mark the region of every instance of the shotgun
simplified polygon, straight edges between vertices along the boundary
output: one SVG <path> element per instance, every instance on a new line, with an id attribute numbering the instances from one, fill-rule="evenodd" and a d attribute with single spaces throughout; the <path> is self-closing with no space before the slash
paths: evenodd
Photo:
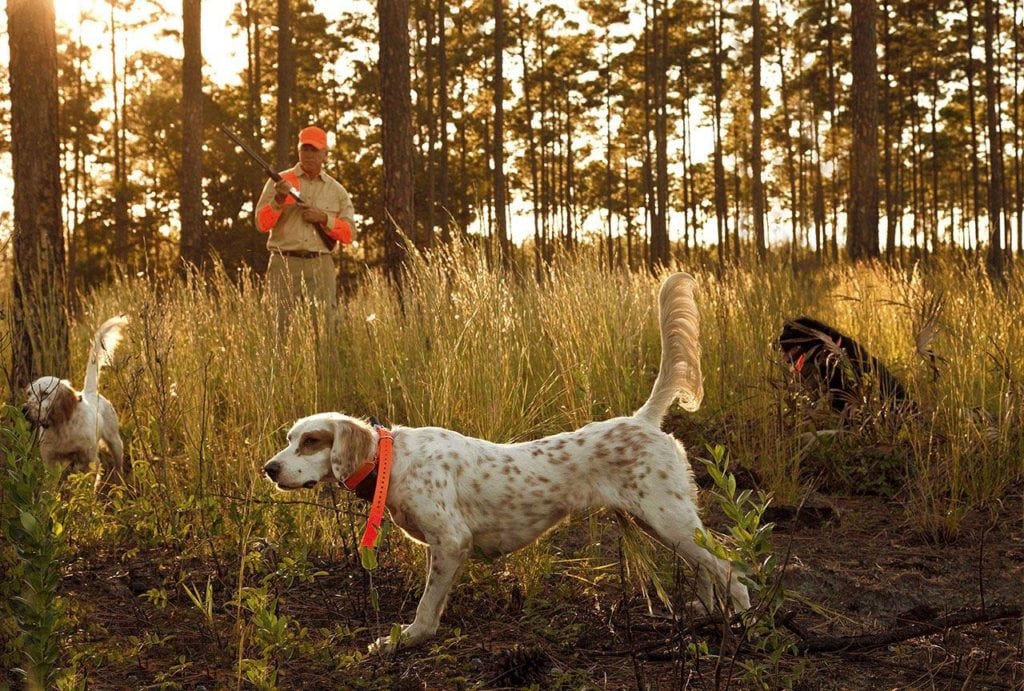
<path id="1" fill-rule="evenodd" d="M 222 125 L 218 125 L 219 130 L 239 147 L 256 163 L 260 166 L 263 170 L 275 183 L 282 180 L 281 175 L 272 168 L 261 156 L 234 133 Z M 314 226 L 320 239 L 328 251 L 333 251 L 336 246 L 337 242 L 327 234 L 324 224 L 315 222 Z M 299 191 L 291 185 L 288 194 L 299 204 L 305 206 L 306 204 Z"/>

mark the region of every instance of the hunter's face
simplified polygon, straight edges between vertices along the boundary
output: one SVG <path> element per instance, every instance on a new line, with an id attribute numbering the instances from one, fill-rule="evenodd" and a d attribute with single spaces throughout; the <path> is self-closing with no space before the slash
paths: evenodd
<path id="1" fill-rule="evenodd" d="M 302 168 L 305 172 L 311 175 L 318 175 L 326 159 L 327 153 L 327 149 L 318 149 L 314 146 L 310 144 L 302 144 L 299 148 L 299 161 Z"/>

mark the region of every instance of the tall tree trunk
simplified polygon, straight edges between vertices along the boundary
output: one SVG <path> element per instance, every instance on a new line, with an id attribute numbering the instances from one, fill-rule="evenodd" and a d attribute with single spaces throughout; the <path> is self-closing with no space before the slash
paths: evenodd
<path id="1" fill-rule="evenodd" d="M 668 69 L 667 22 L 664 3 L 655 0 L 651 26 L 653 41 L 652 61 L 653 67 L 653 77 L 655 152 L 655 203 L 651 229 L 651 260 L 654 267 L 668 266 L 670 257 L 668 231 L 668 188 L 667 77 Z"/>
<path id="2" fill-rule="evenodd" d="M 606 219 L 606 241 L 607 265 L 609 270 L 613 269 L 615 261 L 613 227 L 613 168 L 612 111 L 611 101 L 612 73 L 610 38 L 610 31 L 604 26 L 603 31 L 603 39 L 604 51 L 602 69 L 604 73 L 605 139 L 605 160 L 604 191 Z"/>
<path id="3" fill-rule="evenodd" d="M 998 26 L 998 9 L 997 0 L 984 0 L 985 28 L 984 46 L 985 58 L 986 112 L 989 145 L 990 173 L 988 199 L 990 242 L 986 259 L 986 267 L 990 277 L 1001 279 L 1003 274 L 1002 227 L 1003 155 L 998 119 L 997 100 L 999 96 L 999 87 L 993 46 Z"/>
<path id="4" fill-rule="evenodd" d="M 426 152 L 424 163 L 426 182 L 425 218 L 422 223 L 423 239 L 427 248 L 433 244 L 437 222 L 437 200 L 436 195 L 437 173 L 437 151 L 440 134 L 438 123 L 437 104 L 439 100 L 439 91 L 436 85 L 436 78 L 438 63 L 435 42 L 437 35 L 437 17 L 433 11 L 433 6 L 429 2 L 425 15 L 426 34 L 423 64 L 426 102 L 424 117 L 427 131 Z M 443 32 L 443 23 L 440 30 Z"/>
<path id="5" fill-rule="evenodd" d="M 517 8 L 519 45 L 522 68 L 523 102 L 527 143 L 527 153 L 531 190 L 531 202 L 534 237 L 535 276 L 539 282 L 543 274 L 542 268 L 546 259 L 540 222 L 540 197 L 538 159 L 535 134 L 533 124 L 534 110 L 531 67 L 527 58 L 526 45 L 526 31 L 528 24 L 525 18 L 522 3 Z"/>
<path id="6" fill-rule="evenodd" d="M 939 83 L 939 60 L 933 53 L 930 57 L 931 98 L 930 103 L 930 139 L 932 159 L 931 176 L 932 198 L 931 202 L 930 227 L 933 251 L 938 251 L 941 242 L 940 233 L 940 204 L 941 196 L 939 170 L 940 172 L 940 153 L 938 139 L 938 102 L 940 98 Z M 938 13 L 934 13 L 932 20 L 932 29 L 935 36 L 940 36 L 940 29 L 938 21 Z"/>
<path id="7" fill-rule="evenodd" d="M 922 220 L 926 216 L 923 210 L 924 202 L 923 182 L 924 178 L 921 151 L 920 117 L 918 109 L 914 108 L 911 112 L 911 206 L 913 219 L 912 232 L 913 248 L 916 254 L 920 244 L 920 237 L 924 224 Z"/>
<path id="8" fill-rule="evenodd" d="M 972 50 L 975 44 L 974 31 L 973 0 L 965 0 L 964 4 L 965 8 L 967 28 L 966 65 L 966 73 L 970 130 L 970 142 L 972 193 L 972 213 L 974 224 L 974 244 L 976 251 L 981 252 L 981 236 L 980 221 L 981 211 L 980 178 L 978 148 L 977 107 L 975 92 L 974 59 L 972 55 Z"/>
<path id="9" fill-rule="evenodd" d="M 781 7 L 775 17 L 775 25 L 779 40 L 777 57 L 780 76 L 780 105 L 783 121 L 783 136 L 786 148 L 786 169 L 789 187 L 790 222 L 791 226 L 791 250 L 790 255 L 791 263 L 795 266 L 799 241 L 798 232 L 798 211 L 797 174 L 792 137 L 790 133 L 792 118 L 790 110 L 788 84 L 784 54 L 784 43 L 782 39 L 784 31 Z"/>
<path id="10" fill-rule="evenodd" d="M 692 156 L 692 133 L 690 109 L 689 103 L 691 95 L 688 73 L 689 67 L 689 61 L 685 60 L 681 70 L 681 104 L 682 134 L 683 138 L 681 154 L 682 172 L 682 183 L 684 214 L 684 233 L 683 237 L 684 251 L 688 254 L 691 248 L 697 247 L 697 223 L 696 196 L 694 192 Z"/>
<path id="11" fill-rule="evenodd" d="M 199 266 L 207 259 L 209 250 L 203 214 L 202 184 L 203 170 L 202 152 L 203 140 L 203 111 L 201 32 L 201 0 L 183 0 L 183 44 L 184 52 L 182 78 L 182 162 L 180 174 L 180 214 L 181 220 L 180 253 L 182 261 Z"/>
<path id="12" fill-rule="evenodd" d="M 883 175 L 885 191 L 886 239 L 885 249 L 886 259 L 891 262 L 894 258 L 896 247 L 896 200 L 893 167 L 893 132 L 900 133 L 900 128 L 891 107 L 893 97 L 892 89 L 890 25 L 889 21 L 890 9 L 888 2 L 882 2 L 882 35 L 884 66 L 884 77 L 879 100 L 882 116 L 884 140 L 883 147 L 884 152 Z"/>
<path id="13" fill-rule="evenodd" d="M 506 213 L 506 185 L 504 169 L 504 74 L 505 14 L 503 0 L 493 0 L 494 44 L 493 86 L 494 130 L 492 146 L 493 183 L 495 210 L 495 224 L 502 265 L 507 268 L 510 264 L 511 256 Z"/>
<path id="14" fill-rule="evenodd" d="M 277 96 L 275 130 L 275 160 L 277 169 L 282 170 L 292 165 L 295 159 L 295 143 L 292 139 L 291 126 L 291 102 L 294 97 L 296 81 L 296 65 L 293 35 L 293 9 L 290 0 L 277 0 L 277 51 L 278 55 L 277 76 Z"/>
<path id="15" fill-rule="evenodd" d="M 625 226 L 627 259 L 626 264 L 628 269 L 633 270 L 635 266 L 634 241 L 634 235 L 632 205 L 632 197 L 630 185 L 629 166 L 629 160 L 628 156 L 623 156 L 623 175 Z"/>
<path id="16" fill-rule="evenodd" d="M 812 165 L 813 187 L 813 220 L 815 236 L 815 254 L 818 262 L 823 263 L 828 257 L 824 180 L 822 169 L 822 159 L 820 126 L 822 115 L 815 106 L 812 113 L 811 127 L 812 131 L 812 142 L 814 153 Z"/>
<path id="17" fill-rule="evenodd" d="M 851 0 L 851 54 L 852 76 L 851 98 L 852 140 L 851 144 L 849 222 L 847 241 L 847 254 L 854 260 L 879 257 L 878 225 L 878 95 L 875 17 L 876 9 L 874 0 Z"/>
<path id="18" fill-rule="evenodd" d="M 68 292 L 64 237 L 62 233 L 56 41 L 54 6 L 52 0 L 7 0 L 10 65 L 11 139 L 14 187 L 13 280 L 13 316 L 9 389 L 12 394 L 38 375 L 69 376 L 68 329 Z"/>
<path id="19" fill-rule="evenodd" d="M 119 92 L 117 42 L 117 24 L 116 20 L 117 0 L 110 0 L 110 15 L 111 83 L 113 123 L 113 156 L 114 228 L 113 247 L 115 257 L 125 259 L 128 255 L 128 217 L 127 182 L 124 168 L 125 156 L 123 98 L 124 92 L 123 88 Z"/>
<path id="20" fill-rule="evenodd" d="M 459 182 L 458 193 L 459 204 L 458 217 L 458 226 L 460 234 L 464 236 L 468 230 L 469 219 L 470 215 L 468 204 L 468 147 L 467 128 L 464 124 L 458 128 L 459 157 L 458 178 Z M 458 74 L 458 82 L 459 86 L 458 105 L 461 123 L 467 123 L 467 69 L 459 69 Z M 458 46 L 465 46 L 465 13 L 460 12 L 454 15 L 454 19 Z"/>
<path id="21" fill-rule="evenodd" d="M 438 66 L 439 98 L 438 111 L 440 138 L 440 147 L 438 169 L 437 196 L 438 207 L 441 211 L 442 241 L 447 244 L 450 240 L 451 214 L 449 208 L 449 187 L 448 170 L 449 148 L 448 125 L 450 113 L 448 86 L 447 34 L 446 28 L 447 10 L 446 0 L 437 0 L 436 9 L 438 28 Z"/>
<path id="22" fill-rule="evenodd" d="M 837 28 L 835 0 L 825 0 L 828 26 L 827 31 L 826 58 L 828 93 L 829 128 L 827 135 L 828 156 L 832 164 L 829 185 L 830 190 L 831 232 L 829 236 L 829 245 L 833 262 L 838 259 L 838 249 L 837 236 L 838 232 L 839 186 L 839 152 L 838 139 L 839 129 L 837 121 L 838 99 L 838 79 L 836 65 L 835 45 Z"/>
<path id="23" fill-rule="evenodd" d="M 766 253 L 766 247 L 762 169 L 762 106 L 761 63 L 763 52 L 763 38 L 760 0 L 752 0 L 751 10 L 752 24 L 752 121 L 751 144 L 752 177 L 751 184 L 752 208 L 754 217 L 755 245 L 759 259 L 764 260 Z"/>
<path id="24" fill-rule="evenodd" d="M 248 131 L 250 141 L 254 142 L 258 150 L 262 150 L 264 137 L 261 98 L 262 87 L 261 52 L 261 35 L 259 13 L 254 0 L 246 0 L 243 8 L 247 40 L 247 61 L 246 78 L 247 90 L 246 107 Z M 269 254 L 264 237 L 259 233 L 249 233 L 249 244 L 247 249 L 250 263 L 258 273 L 264 273 L 269 260 Z M 261 194 L 265 179 L 262 171 L 257 166 L 249 166 L 247 181 L 253 210 Z"/>
<path id="25" fill-rule="evenodd" d="M 81 235 L 80 220 L 82 201 L 82 183 L 84 164 L 84 153 L 85 129 L 80 122 L 75 130 L 73 142 L 73 158 L 72 195 L 70 229 L 68 244 L 68 285 L 73 285 L 75 281 L 75 269 L 82 239 Z M 76 41 L 77 46 L 75 60 L 75 98 L 80 105 L 83 101 L 83 48 L 82 31 L 80 27 L 77 32 Z M 79 27 L 85 22 L 85 14 L 83 9 L 79 11 Z"/>
<path id="26" fill-rule="evenodd" d="M 719 264 L 724 265 L 728 247 L 728 208 L 726 194 L 726 184 L 723 159 L 721 126 L 722 122 L 723 79 L 722 73 L 724 58 L 723 52 L 724 12 L 722 0 L 717 0 L 714 18 L 715 27 L 714 48 L 712 59 L 713 114 L 714 136 L 713 162 L 714 186 L 714 202 L 716 218 Z"/>
<path id="27" fill-rule="evenodd" d="M 566 110 L 565 125 L 565 186 L 564 203 L 566 231 L 568 241 L 567 246 L 571 248 L 576 246 L 578 240 L 575 219 L 576 202 L 575 187 L 575 156 L 576 146 L 572 122 L 571 105 L 566 97 L 565 106 Z"/>
<path id="28" fill-rule="evenodd" d="M 649 235 L 657 210 L 657 202 L 654 189 L 654 156 L 652 152 L 651 135 L 655 129 L 653 118 L 655 98 L 654 50 L 651 27 L 654 13 L 653 0 L 644 0 L 644 22 L 642 46 L 644 62 L 643 81 L 643 117 L 644 121 L 643 136 L 643 165 L 642 170 L 645 202 L 644 209 L 644 226 L 645 236 Z M 652 254 L 648 253 L 645 258 L 648 269 L 653 269 L 654 263 Z"/>
<path id="29" fill-rule="evenodd" d="M 400 231 L 415 239 L 414 188 L 412 160 L 413 143 L 412 138 L 409 41 L 409 0 L 378 0 L 379 28 L 379 64 L 381 79 L 382 158 L 384 179 L 385 245 L 386 265 L 393 279 L 398 282 L 401 265 L 407 252 Z"/>
<path id="30" fill-rule="evenodd" d="M 1014 206 L 1016 219 L 1017 241 L 1017 250 L 1018 256 L 1024 255 L 1024 171 L 1022 171 L 1022 147 L 1020 112 L 1020 44 L 1022 37 L 1021 27 L 1017 19 L 1021 8 L 1019 0 L 1013 0 L 1013 103 L 1014 175 Z"/>

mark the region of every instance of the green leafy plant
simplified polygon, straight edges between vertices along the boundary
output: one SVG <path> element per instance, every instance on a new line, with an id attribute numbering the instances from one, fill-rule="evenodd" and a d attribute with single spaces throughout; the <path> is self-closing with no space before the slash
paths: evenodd
<path id="1" fill-rule="evenodd" d="M 59 473 L 41 462 L 25 420 L 12 407 L 5 407 L 2 414 L 4 423 L 0 437 L 0 448 L 5 462 L 0 482 L 0 530 L 4 545 L 0 552 L 4 575 L 0 588 L 4 605 L 4 628 L 13 632 L 3 656 L 27 689 L 44 689 L 56 687 L 60 676 L 60 642 L 67 624 L 63 600 L 57 595 L 62 555 L 64 551 L 63 526 L 57 515 L 58 503 L 56 493 Z"/>
<path id="2" fill-rule="evenodd" d="M 763 516 L 771 501 L 771 496 L 761 491 L 755 493 L 748 489 L 738 491 L 735 475 L 730 471 L 728 454 L 722 445 L 708 446 L 710 458 L 700 459 L 714 482 L 714 490 L 710 493 L 729 521 L 730 542 L 724 541 L 707 529 L 697 529 L 695 536 L 696 543 L 719 558 L 728 561 L 741 576 L 740 580 L 749 588 L 751 596 L 751 608 L 742 614 L 742 633 L 748 646 L 755 654 L 739 661 L 747 680 L 765 689 L 776 687 L 785 675 L 780 665 L 783 657 L 796 652 L 792 636 L 776 626 L 777 616 L 785 601 L 785 593 L 781 586 L 782 566 L 772 546 L 773 523 L 763 521 Z M 800 674 L 798 665 L 789 675 L 787 686 Z M 728 601 L 726 593 L 721 596 Z"/>

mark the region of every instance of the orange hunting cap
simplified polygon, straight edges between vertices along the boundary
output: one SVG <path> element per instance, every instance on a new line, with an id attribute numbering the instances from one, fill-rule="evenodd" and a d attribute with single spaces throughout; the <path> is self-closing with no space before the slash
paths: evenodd
<path id="1" fill-rule="evenodd" d="M 300 144 L 309 144 L 321 150 L 327 148 L 327 139 L 325 131 L 319 127 L 311 126 L 301 130 L 299 134 L 299 140 Z"/>

